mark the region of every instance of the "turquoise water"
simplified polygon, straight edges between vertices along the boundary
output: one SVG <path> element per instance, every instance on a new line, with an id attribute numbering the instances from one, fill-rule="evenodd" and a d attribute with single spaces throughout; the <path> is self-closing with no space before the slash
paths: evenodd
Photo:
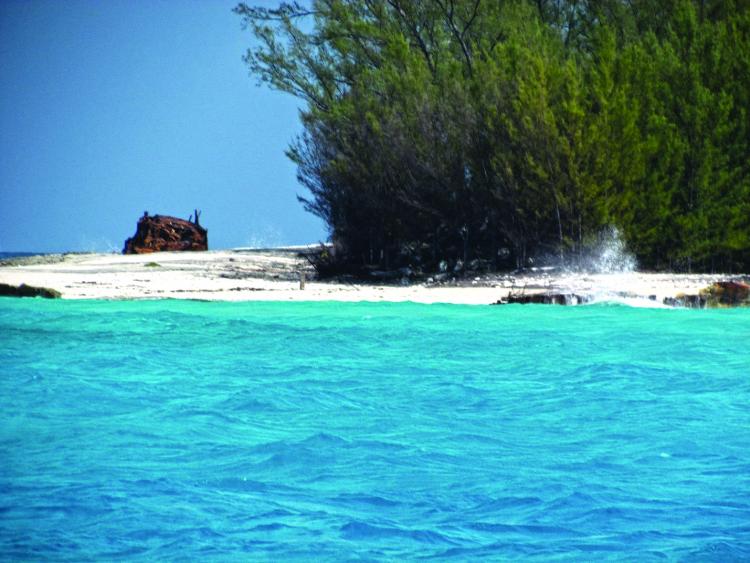
<path id="1" fill-rule="evenodd" d="M 598 560 L 602 559 L 731 561 L 750 559 L 750 310 L 699 311 L 638 309 L 603 305 L 575 307 L 533 306 L 478 307 L 404 304 L 133 302 L 86 302 L 0 299 L 0 559 L 127 559 L 300 560 L 455 558 Z"/>

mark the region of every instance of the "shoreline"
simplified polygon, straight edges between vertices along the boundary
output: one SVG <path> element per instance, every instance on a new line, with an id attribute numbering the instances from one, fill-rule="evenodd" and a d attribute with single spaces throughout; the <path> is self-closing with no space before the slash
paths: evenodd
<path id="1" fill-rule="evenodd" d="M 444 303 L 474 305 L 494 304 L 515 296 L 568 295 L 585 298 L 586 302 L 618 301 L 649 307 L 663 306 L 664 300 L 684 295 L 696 295 L 703 289 L 720 280 L 744 280 L 746 276 L 735 274 L 683 274 L 630 272 L 609 274 L 538 271 L 502 274 L 478 274 L 472 278 L 446 282 L 418 282 L 407 285 L 370 283 L 347 283 L 314 280 L 314 271 L 304 258 L 299 256 L 300 246 L 275 249 L 242 249 L 199 252 L 164 252 L 136 255 L 106 254 L 55 254 L 0 261 L 0 283 L 50 288 L 59 291 L 64 299 L 138 300 L 143 299 L 193 299 L 213 301 L 307 301 Z M 300 274 L 306 277 L 304 289 L 300 289 Z"/>

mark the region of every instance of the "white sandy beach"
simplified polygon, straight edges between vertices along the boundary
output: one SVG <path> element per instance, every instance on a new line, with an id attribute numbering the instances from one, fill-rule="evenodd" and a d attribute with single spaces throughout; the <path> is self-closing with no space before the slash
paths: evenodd
<path id="1" fill-rule="evenodd" d="M 573 293 L 601 300 L 617 299 L 661 303 L 665 297 L 674 297 L 680 294 L 694 294 L 717 281 L 739 277 L 720 274 L 660 274 L 633 272 L 616 274 L 527 272 L 522 274 L 484 275 L 465 280 L 458 284 L 415 283 L 407 285 L 354 284 L 310 281 L 315 275 L 309 264 L 292 249 L 271 250 L 238 250 L 195 252 L 166 252 L 142 255 L 97 254 L 66 254 L 54 261 L 41 259 L 39 264 L 0 265 L 0 283 L 48 287 L 60 291 L 64 299 L 147 299 L 170 298 L 230 301 L 372 301 L 469 304 L 493 304 L 513 293 Z M 307 278 L 304 289 L 300 289 L 300 273 Z"/>

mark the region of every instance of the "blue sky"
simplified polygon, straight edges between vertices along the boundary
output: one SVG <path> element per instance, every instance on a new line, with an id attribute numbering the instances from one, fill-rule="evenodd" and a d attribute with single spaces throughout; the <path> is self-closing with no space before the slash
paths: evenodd
<path id="1" fill-rule="evenodd" d="M 252 40 L 249 32 L 241 30 L 239 18 L 230 11 L 237 2 L 189 0 L 66 1 L 2 0 L 0 7 L 0 251 L 119 251 L 144 211 L 186 217 L 197 207 L 202 210 L 202 223 L 208 228 L 210 248 L 318 242 L 327 236 L 322 222 L 302 209 L 295 196 L 304 193 L 283 150 L 300 130 L 297 99 L 258 85 L 240 58 Z"/>

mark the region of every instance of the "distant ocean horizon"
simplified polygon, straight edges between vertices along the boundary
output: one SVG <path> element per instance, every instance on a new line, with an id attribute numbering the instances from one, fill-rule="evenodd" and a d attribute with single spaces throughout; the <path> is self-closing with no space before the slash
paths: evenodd
<path id="1" fill-rule="evenodd" d="M 311 243 L 309 244 L 296 244 L 272 246 L 233 246 L 218 248 L 209 248 L 209 251 L 232 251 L 237 252 L 260 251 L 295 251 L 319 247 L 321 243 Z M 8 251 L 0 252 L 0 260 L 12 258 L 50 255 L 65 254 L 82 254 L 91 252 L 87 250 L 77 250 L 55 251 Z M 99 250 L 97 251 L 90 251 L 96 254 L 121 254 L 120 250 L 111 250 L 107 251 Z"/>
<path id="2" fill-rule="evenodd" d="M 50 253 L 40 252 L 0 252 L 0 260 L 9 258 L 24 257 L 44 255 Z"/>

